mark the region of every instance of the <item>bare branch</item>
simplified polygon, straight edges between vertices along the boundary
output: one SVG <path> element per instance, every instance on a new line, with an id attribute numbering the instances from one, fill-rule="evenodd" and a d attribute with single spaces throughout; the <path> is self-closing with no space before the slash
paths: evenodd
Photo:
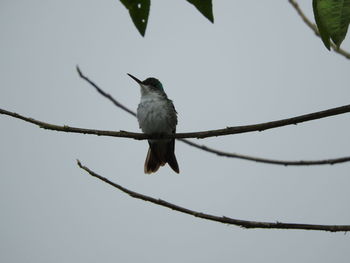
<path id="1" fill-rule="evenodd" d="M 350 156 L 343 157 L 330 159 L 318 160 L 300 160 L 296 161 L 282 160 L 269 159 L 265 158 L 256 157 L 240 154 L 221 151 L 208 147 L 204 145 L 200 145 L 192 142 L 188 140 L 181 140 L 185 143 L 199 149 L 222 156 L 226 157 L 242 159 L 262 163 L 273 164 L 277 165 L 290 166 L 300 166 L 323 165 L 331 165 L 339 163 L 349 162 L 350 160 Z"/>
<path id="2" fill-rule="evenodd" d="M 176 134 L 175 138 L 205 138 L 236 134 L 252 132 L 257 131 L 264 131 L 270 129 L 291 125 L 296 125 L 296 124 L 309 121 L 328 117 L 350 112 L 350 105 L 346 105 L 340 107 L 332 108 L 327 110 L 316 112 L 295 117 L 278 120 L 264 123 L 248 125 L 241 126 L 229 127 L 222 129 L 203 131 L 199 132 L 181 133 Z"/>
<path id="3" fill-rule="evenodd" d="M 333 116 L 350 112 L 350 105 L 343 106 L 321 111 L 290 118 L 269 122 L 257 124 L 232 127 L 228 127 L 224 129 L 212 130 L 196 132 L 182 133 L 177 133 L 173 135 L 150 135 L 139 133 L 124 131 L 115 131 L 99 130 L 82 128 L 72 127 L 65 125 L 63 126 L 47 123 L 12 112 L 6 110 L 0 109 L 0 114 L 11 116 L 36 125 L 41 128 L 65 132 L 89 134 L 101 136 L 107 136 L 125 138 L 130 138 L 138 140 L 153 139 L 176 138 L 176 139 L 189 138 L 203 138 L 214 137 L 258 131 L 263 131 L 269 129 L 290 125 Z"/>
<path id="4" fill-rule="evenodd" d="M 320 37 L 320 35 L 317 26 L 308 19 L 301 9 L 298 3 L 294 0 L 288 0 L 289 2 L 294 8 L 298 14 L 308 27 L 319 37 Z M 345 58 L 350 59 L 350 53 L 341 48 L 339 48 L 331 41 L 330 43 L 332 48 L 335 52 L 344 56 Z"/>
<path id="5" fill-rule="evenodd" d="M 78 159 L 77 161 L 78 166 L 89 174 L 129 195 L 134 198 L 139 199 L 153 203 L 157 205 L 166 207 L 176 211 L 194 216 L 200 218 L 217 222 L 239 226 L 243 228 L 257 228 L 280 229 L 288 229 L 311 230 L 315 230 L 335 232 L 348 231 L 350 230 L 350 225 L 321 225 L 307 224 L 287 223 L 277 222 L 263 222 L 243 220 L 222 216 L 221 217 L 196 211 L 170 203 L 161 199 L 158 199 L 132 191 L 118 184 L 111 181 L 104 177 L 99 175 L 87 167 L 82 165 Z"/>
<path id="6" fill-rule="evenodd" d="M 62 126 L 57 125 L 48 123 L 41 121 L 12 112 L 2 109 L 0 109 L 0 114 L 2 114 L 10 116 L 36 125 L 40 127 L 40 128 L 57 131 L 72 133 L 76 133 L 89 134 L 101 136 L 105 136 L 131 138 L 142 140 L 147 138 L 150 137 L 140 133 L 136 133 L 121 131 L 110 131 L 102 130 L 88 129 L 75 127 L 71 127 L 66 125 Z"/>
<path id="7" fill-rule="evenodd" d="M 51 130 L 71 133 L 75 133 L 88 134 L 102 136 L 118 137 L 123 138 L 131 138 L 141 140 L 152 138 L 160 138 L 156 136 L 151 136 L 141 133 L 135 133 L 123 131 L 114 131 L 100 130 L 72 127 L 66 125 L 62 126 L 57 125 L 48 123 L 31 118 L 23 116 L 19 114 L 12 112 L 6 110 L 0 109 L 0 114 L 2 114 L 17 118 L 36 125 L 41 128 Z M 184 139 L 178 139 L 187 144 L 202 150 L 216 154 L 220 156 L 223 156 L 248 160 L 264 163 L 283 165 L 285 166 L 292 165 L 311 165 L 332 164 L 341 163 L 345 162 L 350 161 L 350 157 L 344 157 L 333 159 L 322 160 L 306 161 L 303 160 L 299 161 L 285 161 L 268 159 L 243 155 L 241 154 L 229 153 L 213 149 L 206 146 L 197 144 Z M 177 138 L 179 134 L 175 134 L 175 138 Z"/>

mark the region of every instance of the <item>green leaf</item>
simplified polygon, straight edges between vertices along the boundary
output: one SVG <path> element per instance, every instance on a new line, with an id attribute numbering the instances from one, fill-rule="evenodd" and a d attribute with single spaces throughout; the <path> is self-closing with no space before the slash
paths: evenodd
<path id="1" fill-rule="evenodd" d="M 336 15 L 340 18 L 338 20 L 338 24 L 336 24 L 336 26 L 334 34 L 331 34 L 331 38 L 333 41 L 338 47 L 339 48 L 342 42 L 345 38 L 349 26 L 350 20 L 350 0 L 345 0 L 343 1 L 339 1 L 337 11 L 340 12 Z"/>
<path id="2" fill-rule="evenodd" d="M 322 17 L 320 16 L 319 7 L 319 0 L 313 0 L 313 8 L 315 20 L 322 40 L 327 49 L 330 50 L 330 36 L 327 30 Z"/>
<path id="3" fill-rule="evenodd" d="M 313 0 L 313 7 L 316 23 L 318 27 L 321 38 L 327 49 L 330 49 L 330 38 L 336 44 L 338 48 L 339 48 L 346 35 L 350 21 L 350 0 Z"/>
<path id="4" fill-rule="evenodd" d="M 186 0 L 190 3 L 194 5 L 197 9 L 199 11 L 209 20 L 213 23 L 214 23 L 214 20 L 212 8 L 212 0 Z"/>
<path id="5" fill-rule="evenodd" d="M 120 0 L 125 7 L 127 8 L 132 19 L 134 24 L 142 36 L 144 36 L 147 25 L 149 15 L 150 7 L 150 0 Z"/>

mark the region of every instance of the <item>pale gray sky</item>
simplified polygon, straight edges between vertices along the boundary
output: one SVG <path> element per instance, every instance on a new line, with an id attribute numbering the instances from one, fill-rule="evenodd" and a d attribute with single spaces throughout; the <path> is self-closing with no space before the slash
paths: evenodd
<path id="1" fill-rule="evenodd" d="M 145 141 L 62 133 L 44 130 L 25 122 L 0 115 L 1 134 L 0 163 L 0 262 L 7 262 L 236 262 L 349 262 L 349 234 L 290 230 L 248 230 L 196 218 L 132 198 L 89 176 L 76 166 L 76 159 L 102 175 L 133 190 L 199 211 L 249 220 L 325 224 L 349 224 L 349 163 L 330 166 L 308 167 L 283 167 L 218 157 L 177 142 L 176 153 L 181 172 L 178 176 L 167 166 L 151 177 L 142 173 L 148 145 Z M 178 132 L 196 131 L 263 122 L 349 104 L 349 61 L 334 53 L 328 52 L 318 38 L 306 27 L 287 1 L 214 1 L 215 24 L 211 24 L 193 7 L 185 1 L 152 1 L 149 23 L 145 38 L 141 37 L 132 23 L 127 11 L 119 1 L 74 0 L 70 1 L 4 1 L 0 2 L 0 107 L 55 124 L 101 129 L 139 131 L 137 121 L 102 97 L 77 75 L 74 67 L 79 64 L 84 73 L 127 106 L 135 110 L 140 98 L 138 85 L 125 74 L 129 72 L 142 79 L 152 76 L 161 79 L 168 96 L 172 99 L 179 114 Z M 198 142 L 226 151 L 278 159 L 324 159 L 350 155 L 349 114 L 262 132 L 207 139 Z M 300 3 L 307 15 L 312 18 L 311 0 Z M 350 44 L 348 36 L 342 47 L 350 51 Z"/>

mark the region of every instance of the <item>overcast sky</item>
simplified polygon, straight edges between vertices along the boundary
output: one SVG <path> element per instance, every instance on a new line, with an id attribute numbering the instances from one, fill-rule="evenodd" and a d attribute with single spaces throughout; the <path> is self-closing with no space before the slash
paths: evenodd
<path id="1" fill-rule="evenodd" d="M 143 167 L 148 145 L 146 141 L 63 133 L 45 130 L 20 120 L 1 115 L 0 184 L 0 262 L 181 262 L 349 262 L 349 234 L 294 230 L 248 230 L 200 219 L 135 199 L 88 175 L 76 166 L 76 159 L 100 174 L 132 190 L 171 202 L 197 211 L 247 220 L 320 224 L 350 224 L 349 196 L 350 162 L 331 166 L 285 167 L 219 157 L 176 142 L 176 152 L 181 174 L 175 174 L 167 165 L 154 175 L 144 175 Z M 113 105 L 77 76 L 76 65 L 103 89 L 135 111 L 140 99 L 139 86 L 125 74 L 130 73 L 142 79 L 152 76 L 161 80 L 168 95 L 174 102 L 179 117 L 178 132 L 200 131 L 275 120 L 349 104 L 349 60 L 326 50 L 322 43 L 302 21 L 287 1 L 214 1 L 215 24 L 211 23 L 186 1 L 153 1 L 145 39 L 139 35 L 123 5 L 118 1 L 75 0 L 71 1 L 2 0 L 0 4 L 0 107 L 50 123 L 97 129 L 139 131 L 137 120 Z M 266 131 L 201 140 L 197 142 L 222 150 L 261 157 L 288 160 L 337 158 L 350 155 L 349 114 L 324 119 Z M 301 1 L 306 14 L 313 19 L 311 1 Z M 350 42 L 348 36 L 342 46 L 350 51 Z"/>

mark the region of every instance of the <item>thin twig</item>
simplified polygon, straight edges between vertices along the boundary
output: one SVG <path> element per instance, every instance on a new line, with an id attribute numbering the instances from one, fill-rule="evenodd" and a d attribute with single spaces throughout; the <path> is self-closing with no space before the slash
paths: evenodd
<path id="1" fill-rule="evenodd" d="M 128 189 L 118 184 L 111 181 L 104 177 L 99 175 L 82 164 L 78 159 L 77 161 L 78 166 L 89 174 L 129 195 L 134 198 L 139 199 L 153 203 L 157 205 L 163 206 L 179 212 L 191 215 L 200 218 L 217 222 L 239 226 L 243 228 L 257 228 L 280 229 L 288 229 L 311 230 L 315 230 L 335 232 L 350 231 L 350 225 L 325 225 L 303 224 L 293 223 L 271 222 L 265 222 L 242 220 L 223 216 L 221 217 L 192 210 L 170 203 L 161 199 L 154 198 Z"/>
<path id="2" fill-rule="evenodd" d="M 350 156 L 343 157 L 330 159 L 318 160 L 299 160 L 295 161 L 285 160 L 279 160 L 263 158 L 250 156 L 241 154 L 233 153 L 226 152 L 217 150 L 204 145 L 200 145 L 192 142 L 188 140 L 183 140 L 183 142 L 196 148 L 221 156 L 241 159 L 263 163 L 279 165 L 288 166 L 300 166 L 323 165 L 331 165 L 339 163 L 349 162 L 350 160 Z"/>
<path id="3" fill-rule="evenodd" d="M 317 26 L 308 19 L 301 9 L 298 3 L 294 0 L 288 0 L 289 2 L 294 8 L 298 14 L 308 27 L 319 37 L 320 37 L 320 35 Z M 345 58 L 350 59 L 350 53 L 341 48 L 339 48 L 332 42 L 330 42 L 332 48 L 335 52 L 344 56 Z"/>
<path id="4" fill-rule="evenodd" d="M 136 117 L 136 113 L 131 110 L 120 103 L 113 98 L 112 96 L 101 89 L 92 81 L 82 73 L 78 65 L 77 64 L 76 69 L 80 77 L 86 81 L 94 87 L 100 94 L 106 98 L 107 98 L 116 106 L 122 109 L 135 117 Z"/>

